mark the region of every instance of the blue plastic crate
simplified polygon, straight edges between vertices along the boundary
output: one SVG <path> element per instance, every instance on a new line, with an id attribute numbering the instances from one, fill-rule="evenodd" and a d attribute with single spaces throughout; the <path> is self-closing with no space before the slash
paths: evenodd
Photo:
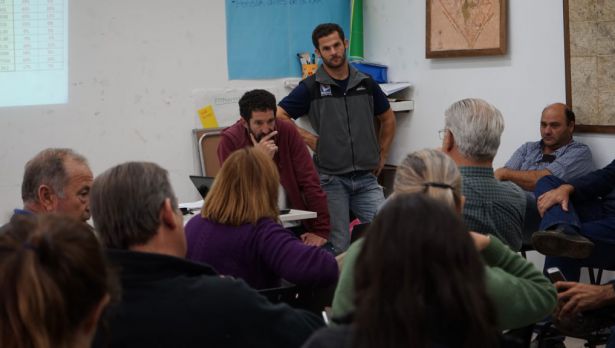
<path id="1" fill-rule="evenodd" d="M 364 61 L 356 61 L 350 63 L 359 71 L 369 75 L 378 83 L 387 83 L 388 81 L 387 75 L 388 67 L 385 65 L 375 63 L 371 63 Z"/>

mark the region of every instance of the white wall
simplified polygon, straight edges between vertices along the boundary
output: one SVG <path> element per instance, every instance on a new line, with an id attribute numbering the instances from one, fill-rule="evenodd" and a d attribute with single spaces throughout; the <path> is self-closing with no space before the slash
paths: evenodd
<path id="1" fill-rule="evenodd" d="M 176 1 L 154 0 L 111 1 L 73 0 L 70 4 L 70 100 L 69 104 L 34 107 L 0 108 L 0 222 L 8 218 L 11 209 L 20 205 L 20 185 L 24 162 L 44 147 L 54 146 L 72 147 L 89 158 L 94 175 L 121 161 L 134 160 L 155 161 L 170 171 L 173 185 L 181 201 L 196 199 L 196 194 L 187 176 L 198 171 L 190 130 L 198 125 L 192 92 L 200 88 L 281 86 L 281 81 L 227 81 L 224 1 L 180 0 Z M 392 161 L 396 162 L 408 151 L 440 145 L 436 131 L 442 127 L 444 108 L 463 97 L 482 97 L 500 108 L 506 119 L 506 129 L 496 164 L 501 165 L 521 142 L 539 138 L 538 123 L 540 111 L 547 103 L 565 100 L 563 50 L 562 1 L 543 1 L 521 0 L 509 1 L 509 53 L 502 57 L 466 58 L 428 60 L 424 58 L 425 16 L 425 0 L 367 0 L 365 4 L 365 37 L 367 58 L 389 64 L 391 79 L 413 82 L 416 108 L 413 113 L 398 116 L 399 124 Z M 614 136 L 593 135 L 581 138 L 592 146 L 598 165 L 604 165 L 613 158 Z"/>
<path id="2" fill-rule="evenodd" d="M 565 100 L 564 49 L 563 34 L 563 10 L 561 1 L 543 1 L 521 0 L 509 1 L 509 48 L 506 56 L 442 59 L 425 59 L 425 1 L 399 0 L 376 1 L 367 1 L 365 10 L 366 54 L 368 59 L 385 63 L 390 66 L 390 79 L 409 81 L 414 85 L 415 111 L 409 116 L 398 117 L 401 130 L 395 142 L 394 160 L 399 160 L 407 151 L 440 144 L 436 131 L 442 128 L 444 110 L 453 102 L 466 97 L 477 97 L 485 99 L 500 109 L 505 117 L 506 125 L 499 153 L 495 160 L 496 167 L 502 165 L 522 142 L 539 139 L 539 125 L 540 113 L 547 104 Z M 606 135 L 579 136 L 580 140 L 588 142 L 592 147 L 597 165 L 601 166 L 610 162 L 614 156 L 615 137 Z"/>
<path id="3" fill-rule="evenodd" d="M 398 161 L 409 151 L 441 145 L 436 131 L 444 125 L 444 110 L 452 103 L 465 97 L 477 97 L 485 99 L 500 109 L 504 116 L 506 124 L 500 149 L 495 160 L 495 167 L 501 166 L 522 142 L 540 139 L 539 128 L 540 114 L 544 106 L 557 101 L 565 102 L 565 82 L 562 1 L 508 0 L 509 20 L 508 28 L 509 47 L 507 55 L 495 57 L 460 58 L 448 59 L 425 59 L 425 1 L 409 0 L 394 0 L 380 1 L 372 0 L 366 2 L 365 15 L 366 54 L 368 59 L 389 64 L 389 78 L 398 81 L 410 81 L 415 87 L 413 94 L 416 110 L 407 116 L 398 116 L 398 130 L 393 155 L 393 161 Z M 597 166 L 604 166 L 615 158 L 615 135 L 584 134 L 576 137 L 591 146 Z M 527 255 L 541 269 L 544 257 L 534 251 Z"/>

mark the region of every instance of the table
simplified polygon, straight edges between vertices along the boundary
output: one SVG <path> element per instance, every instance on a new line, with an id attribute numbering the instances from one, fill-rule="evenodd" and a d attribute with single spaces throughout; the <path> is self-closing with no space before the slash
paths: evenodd
<path id="1" fill-rule="evenodd" d="M 293 227 L 299 225 L 298 221 L 315 218 L 317 217 L 317 213 L 312 211 L 308 211 L 295 209 L 291 209 L 289 213 L 287 214 L 280 215 L 280 220 L 285 228 Z M 195 214 L 198 214 L 203 203 L 202 204 L 203 200 L 191 203 L 180 203 L 179 206 L 191 209 L 193 213 L 191 214 L 183 215 L 184 226 Z"/>

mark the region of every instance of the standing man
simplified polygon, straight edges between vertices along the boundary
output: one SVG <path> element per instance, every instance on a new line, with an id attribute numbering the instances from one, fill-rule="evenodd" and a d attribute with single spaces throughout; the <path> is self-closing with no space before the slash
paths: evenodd
<path id="1" fill-rule="evenodd" d="M 330 228 L 329 214 L 326 197 L 320 185 L 319 178 L 307 148 L 296 128 L 288 122 L 276 120 L 276 103 L 275 96 L 268 91 L 256 89 L 245 93 L 239 101 L 240 120 L 222 132 L 222 137 L 217 150 L 221 165 L 230 154 L 236 150 L 249 146 L 257 147 L 269 154 L 276 164 L 280 177 L 281 191 L 281 201 L 285 202 L 287 197 L 290 205 L 280 204 L 280 208 L 291 207 L 295 209 L 313 211 L 317 213 L 316 219 L 304 220 L 305 233 L 301 234 L 301 238 L 305 244 L 313 246 L 321 246 L 325 244 L 329 236 Z"/>
<path id="2" fill-rule="evenodd" d="M 314 75 L 305 79 L 286 97 L 278 104 L 278 116 L 283 119 L 295 119 L 307 115 L 312 127 L 317 134 L 313 134 L 303 129 L 298 129 L 306 144 L 315 152 L 314 160 L 320 176 L 320 183 L 326 193 L 331 219 L 331 233 L 330 240 L 337 254 L 345 251 L 350 244 L 349 217 L 351 211 L 363 222 L 370 222 L 384 199 L 382 188 L 378 185 L 376 177 L 382 169 L 386 161 L 395 131 L 395 117 L 386 97 L 378 85 L 371 77 L 358 71 L 347 63 L 346 56 L 347 43 L 341 26 L 331 23 L 317 25 L 312 34 L 312 40 L 316 53 L 323 62 Z M 381 122 L 378 133 L 376 133 L 375 118 Z"/>
<path id="3" fill-rule="evenodd" d="M 48 213 L 53 212 L 65 214 L 77 220 L 85 222 L 90 218 L 89 201 L 89 194 L 93 179 L 93 175 L 84 157 L 67 148 L 47 148 L 28 161 L 25 166 L 21 190 L 23 209 L 14 209 L 14 215 Z"/>
<path id="4" fill-rule="evenodd" d="M 572 139 L 575 125 L 575 114 L 566 104 L 556 103 L 548 106 L 543 110 L 540 123 L 541 141 L 528 142 L 518 148 L 505 165 L 495 171 L 496 178 L 503 181 L 507 180 L 515 183 L 527 191 L 533 191 L 538 180 L 544 176 L 553 175 L 565 181 L 587 174 L 595 169 L 590 148 L 586 145 Z"/>
<path id="5" fill-rule="evenodd" d="M 521 233 L 525 215 L 526 199 L 523 190 L 512 182 L 500 182 L 494 177 L 493 160 L 497 152 L 504 127 L 503 117 L 499 110 L 492 105 L 481 99 L 463 99 L 451 105 L 445 112 L 445 127 L 442 131 L 443 135 L 442 151 L 449 155 L 456 163 L 460 170 L 462 178 L 462 192 L 466 199 L 463 211 L 464 221 L 469 230 L 485 234 L 493 234 L 509 245 L 512 250 L 517 251 L 521 248 Z"/>

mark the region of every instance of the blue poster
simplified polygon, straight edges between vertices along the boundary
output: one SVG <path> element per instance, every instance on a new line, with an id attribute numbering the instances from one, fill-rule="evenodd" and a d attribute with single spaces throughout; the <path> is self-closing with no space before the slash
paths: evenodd
<path id="1" fill-rule="evenodd" d="M 350 0 L 226 0 L 227 55 L 229 79 L 263 79 L 301 76 L 301 67 L 296 53 L 303 52 L 314 52 L 314 47 L 311 41 L 311 33 L 316 26 L 321 23 L 331 22 L 339 24 L 343 28 L 348 40 L 349 31 L 350 5 Z"/>

